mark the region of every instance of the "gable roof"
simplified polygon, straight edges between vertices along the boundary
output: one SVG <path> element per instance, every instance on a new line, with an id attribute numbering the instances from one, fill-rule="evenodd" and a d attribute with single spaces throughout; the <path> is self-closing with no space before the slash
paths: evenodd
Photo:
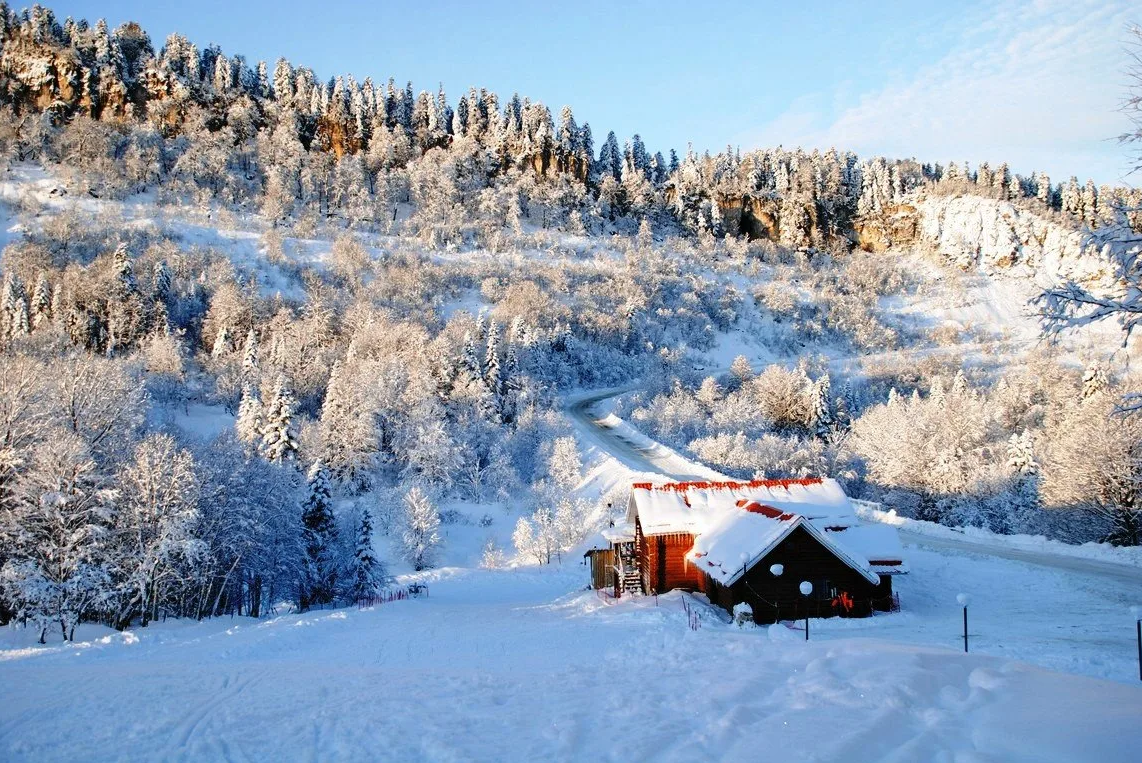
<path id="1" fill-rule="evenodd" d="M 723 585 L 730 586 L 762 560 L 798 528 L 802 528 L 843 563 L 857 572 L 874 585 L 881 581 L 867 560 L 836 540 L 837 533 L 829 533 L 818 528 L 804 517 L 796 514 L 782 513 L 775 515 L 753 510 L 755 504 L 727 514 L 721 521 L 698 536 L 685 558 Z"/>

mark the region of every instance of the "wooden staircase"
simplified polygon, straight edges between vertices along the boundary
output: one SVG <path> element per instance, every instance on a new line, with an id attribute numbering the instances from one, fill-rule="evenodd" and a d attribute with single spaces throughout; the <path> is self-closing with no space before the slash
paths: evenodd
<path id="1" fill-rule="evenodd" d="M 620 594 L 630 594 L 641 593 L 641 578 L 632 544 L 625 544 L 619 548 L 618 563 L 615 568 L 616 577 Z"/>

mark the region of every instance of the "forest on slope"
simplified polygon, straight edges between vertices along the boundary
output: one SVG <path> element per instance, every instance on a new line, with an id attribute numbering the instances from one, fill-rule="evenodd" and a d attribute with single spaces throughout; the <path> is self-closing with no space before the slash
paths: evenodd
<path id="1" fill-rule="evenodd" d="M 1134 385 L 1127 366 L 1092 351 L 1078 367 L 1065 348 L 1043 346 L 1009 364 L 974 362 L 950 346 L 999 341 L 952 328 L 906 322 L 884 305 L 919 300 L 966 272 L 1002 270 L 1114 284 L 1118 257 L 1139 225 L 1139 191 L 992 168 L 782 149 L 676 156 L 608 135 L 596 153 L 592 131 L 564 107 L 557 124 L 542 103 L 472 89 L 452 105 L 444 95 L 344 76 L 325 82 L 282 59 L 271 67 L 172 35 L 158 51 L 139 26 L 63 21 L 41 6 L 17 13 L 0 5 L 0 141 L 9 242 L 0 261 L 0 616 L 69 634 L 81 619 L 125 627 L 162 616 L 259 615 L 285 600 L 300 609 L 373 597 L 384 582 L 383 535 L 415 569 L 431 565 L 441 523 L 468 521 L 451 506 L 460 500 L 489 508 L 478 522 L 513 522 L 516 558 L 542 563 L 579 542 L 613 495 L 590 504 L 573 496 L 584 465 L 560 406 L 565 390 L 650 380 L 631 405 L 636 424 L 720 468 L 745 476 L 836 475 L 853 495 L 883 500 L 924 519 L 1083 540 L 1139 544 L 1141 421 L 1111 414 Z M 718 379 L 697 369 L 727 337 L 752 341 L 755 354 Z M 833 383 L 829 357 L 871 355 L 888 359 Z M 901 255 L 915 249 L 939 274 L 928 279 Z M 488 541 L 486 564 L 503 565 L 510 552 Z M 220 413 L 227 426 L 204 434 L 195 422 Z"/>

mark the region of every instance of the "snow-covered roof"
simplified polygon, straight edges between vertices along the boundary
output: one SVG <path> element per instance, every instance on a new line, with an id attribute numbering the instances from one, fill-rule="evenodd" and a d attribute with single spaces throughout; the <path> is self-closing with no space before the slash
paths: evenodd
<path id="1" fill-rule="evenodd" d="M 632 527 L 636 519 L 646 535 L 686 532 L 695 536 L 694 545 L 686 558 L 723 585 L 730 585 L 741 577 L 743 572 L 764 558 L 797 527 L 802 527 L 843 562 L 874 584 L 879 582 L 878 575 L 908 572 L 895 527 L 878 525 L 861 525 L 846 494 L 834 479 L 817 478 L 786 480 L 758 480 L 746 482 L 682 482 L 661 484 L 641 483 L 633 484 L 626 518 Z"/>
<path id="2" fill-rule="evenodd" d="M 764 512 L 759 504 L 751 504 L 725 515 L 721 521 L 697 537 L 687 559 L 723 585 L 731 585 L 743 576 L 746 571 L 763 559 L 800 526 L 843 562 L 874 584 L 879 584 L 879 577 L 868 561 L 851 549 L 836 541 L 836 537 L 842 534 L 822 531 L 804 517 L 794 513 Z"/>
<path id="3" fill-rule="evenodd" d="M 852 506 L 840 485 L 834 479 L 807 478 L 784 480 L 757 480 L 746 482 L 681 482 L 656 485 L 649 483 L 637 483 L 633 486 L 626 519 L 632 524 L 638 519 L 645 534 L 684 532 L 698 534 L 720 519 L 723 514 L 750 503 L 757 503 L 800 515 L 823 529 L 827 527 L 852 527 L 858 523 Z"/>
<path id="4" fill-rule="evenodd" d="M 635 531 L 633 526 L 628 522 L 622 522 L 603 529 L 601 535 L 607 542 L 613 543 L 629 542 L 635 540 Z"/>

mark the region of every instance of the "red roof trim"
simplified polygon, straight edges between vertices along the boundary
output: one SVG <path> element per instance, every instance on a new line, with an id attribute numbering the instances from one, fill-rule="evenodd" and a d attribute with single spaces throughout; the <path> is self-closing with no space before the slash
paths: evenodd
<path id="1" fill-rule="evenodd" d="M 786 488 L 793 486 L 806 486 L 819 484 L 823 482 L 822 478 L 813 478 L 754 480 L 748 482 L 728 481 L 698 481 L 666 483 L 659 485 L 649 482 L 634 483 L 631 488 L 652 491 L 675 492 L 685 492 L 691 489 L 722 489 L 726 490 L 781 487 Z"/>
<path id="2" fill-rule="evenodd" d="M 772 519 L 776 519 L 782 521 L 787 521 L 796 518 L 798 515 L 794 513 L 783 512 L 775 507 L 761 504 L 755 501 L 750 503 L 744 507 L 745 511 L 752 513 L 760 514 Z"/>

